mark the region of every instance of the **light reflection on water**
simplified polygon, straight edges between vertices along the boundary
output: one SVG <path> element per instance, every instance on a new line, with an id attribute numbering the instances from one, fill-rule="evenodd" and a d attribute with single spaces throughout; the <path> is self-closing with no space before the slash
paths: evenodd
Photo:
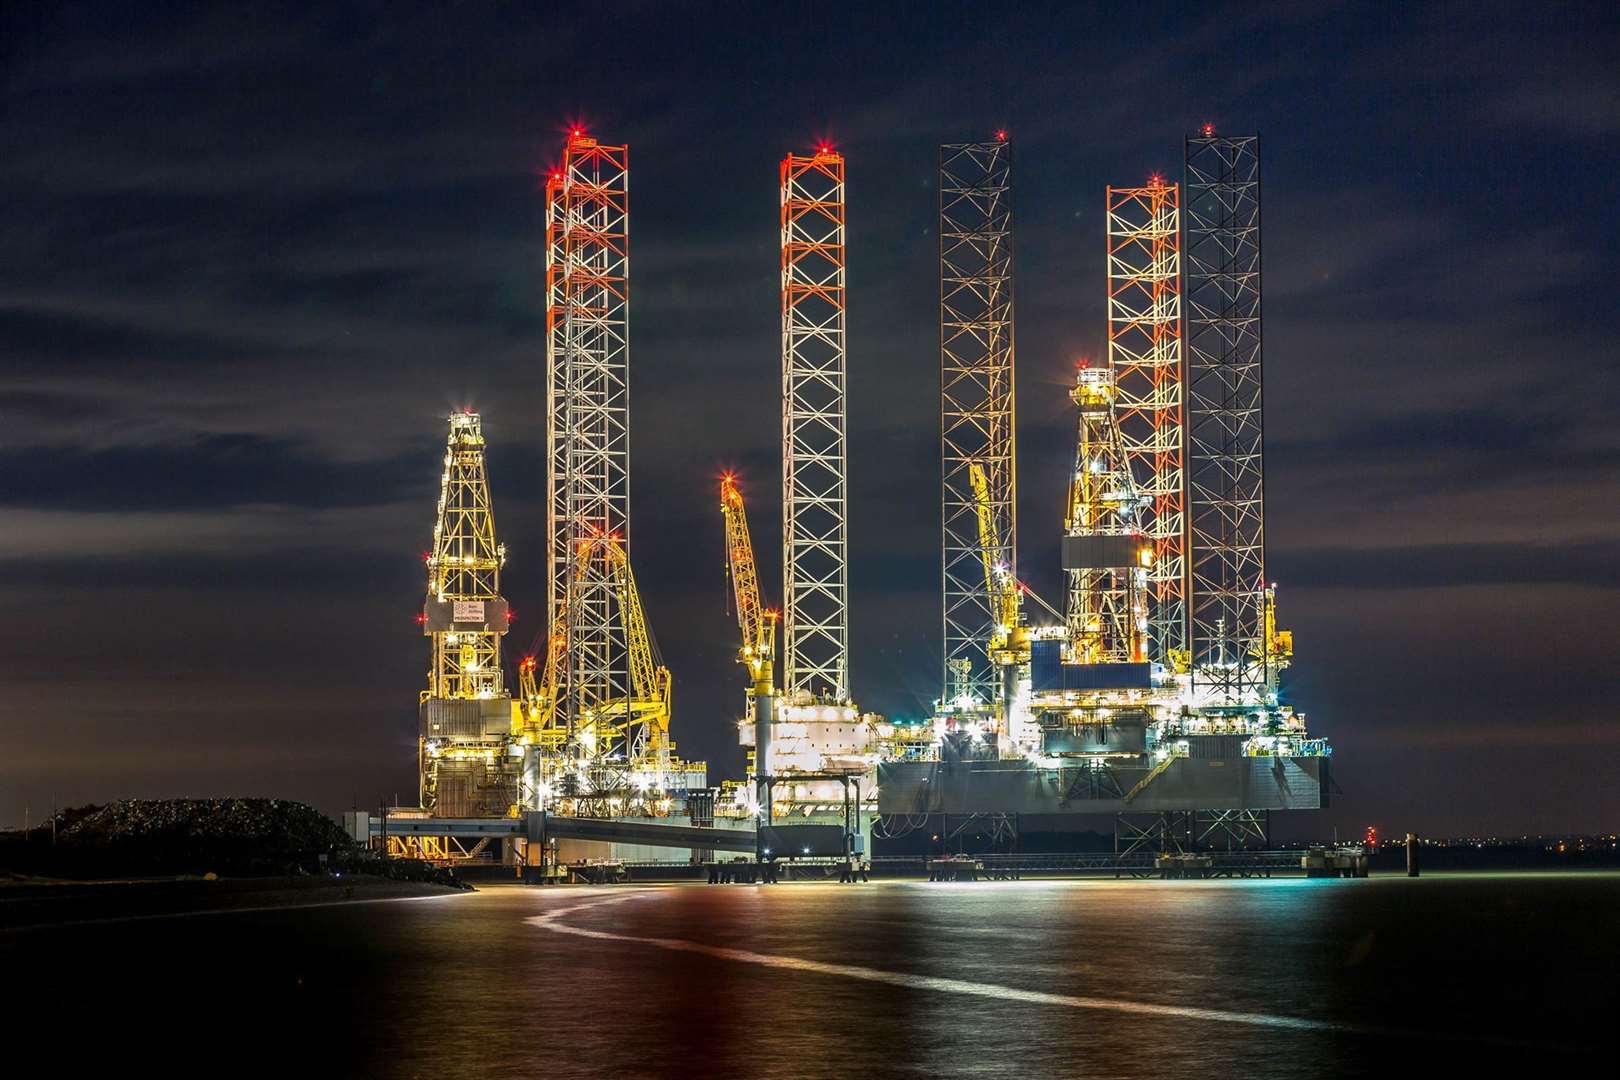
<path id="1" fill-rule="evenodd" d="M 1570 1043 L 1596 1050 L 1619 1001 L 1614 978 L 1620 956 L 1620 875 L 1535 874 L 1313 881 L 908 883 L 658 888 L 645 897 L 567 915 L 579 927 L 1026 992 L 1250 1013 L 1417 1033 L 1419 1037 L 1310 1031 L 1041 1004 L 768 966 L 629 942 L 591 940 L 551 933 L 524 921 L 552 909 L 625 896 L 625 890 L 493 888 L 442 904 L 394 904 L 141 925 L 115 934 L 77 934 L 56 961 L 104 970 L 108 956 L 159 985 L 202 971 L 207 994 L 190 996 L 196 1026 L 251 1014 L 255 1028 L 286 1033 L 259 1055 L 309 1044 L 301 1032 L 341 1030 L 346 1036 L 323 1062 L 329 1074 L 424 1076 L 680 1076 L 741 1077 L 1150 1075 L 1319 1077 L 1432 1060 L 1446 1065 L 1547 1061 L 1547 1050 L 1487 1045 L 1486 1038 Z M 123 1001 L 138 1016 L 146 997 Z"/>

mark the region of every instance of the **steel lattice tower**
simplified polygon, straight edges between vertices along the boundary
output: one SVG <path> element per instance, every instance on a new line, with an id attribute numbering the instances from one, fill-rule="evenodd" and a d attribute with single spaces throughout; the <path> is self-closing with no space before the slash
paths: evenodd
<path id="1" fill-rule="evenodd" d="M 504 693 L 500 656 L 501 637 L 506 633 L 506 605 L 500 594 L 500 571 L 505 559 L 504 545 L 497 544 L 485 463 L 485 446 L 479 414 L 468 412 L 451 415 L 431 552 L 427 558 L 427 599 L 422 620 L 424 633 L 432 639 L 432 660 L 423 700 L 494 698 Z"/>
<path id="2" fill-rule="evenodd" d="M 941 145 L 939 164 L 943 636 L 942 699 L 949 700 L 964 692 L 980 703 L 992 703 L 1001 696 L 1000 678 L 987 653 L 994 616 L 986 581 L 976 498 L 969 477 L 969 466 L 977 462 L 985 472 L 996 541 L 993 559 L 1016 576 L 1016 465 L 1015 440 L 1013 262 L 1010 144 L 1002 134 L 992 141 Z"/>
<path id="3" fill-rule="evenodd" d="M 1109 362 L 1116 395 L 1116 413 L 1121 442 L 1139 492 L 1148 500 L 1141 517 L 1143 531 L 1153 545 L 1153 565 L 1148 569 L 1149 611 L 1148 657 L 1179 670 L 1187 665 L 1187 584 L 1184 467 L 1184 395 L 1181 341 L 1178 187 L 1154 177 L 1146 187 L 1107 189 Z"/>
<path id="4" fill-rule="evenodd" d="M 842 702 L 848 698 L 848 669 L 845 366 L 845 166 L 841 155 L 824 147 L 812 156 L 787 155 L 780 164 L 780 222 L 781 234 L 784 586 L 785 612 L 784 686 L 787 694 L 803 691 Z"/>
<path id="5" fill-rule="evenodd" d="M 562 163 L 547 182 L 547 415 L 548 617 L 555 622 L 561 612 L 566 624 L 566 661 L 559 670 L 558 705 L 570 733 L 592 730 L 592 713 L 606 703 L 629 700 L 629 652 L 612 574 L 603 560 L 588 558 L 594 541 L 606 537 L 627 548 L 629 539 L 628 248 L 628 147 L 605 145 L 577 130 L 567 137 Z M 589 739 L 584 753 L 603 762 L 625 750 Z"/>
<path id="6" fill-rule="evenodd" d="M 1263 455 L 1259 136 L 1220 137 L 1209 127 L 1185 141 L 1185 257 L 1189 452 L 1188 465 L 1191 594 L 1190 608 L 1192 672 L 1196 681 L 1213 691 L 1216 701 L 1235 704 L 1252 699 L 1266 687 Z"/>
<path id="7" fill-rule="evenodd" d="M 427 556 L 427 591 L 419 621 L 432 646 L 427 686 L 419 696 L 419 801 L 440 817 L 506 813 L 515 798 L 515 776 L 505 751 L 512 704 L 504 689 L 500 658 L 501 640 L 508 628 L 508 608 L 500 593 L 500 575 L 506 553 L 496 538 L 485 460 L 486 449 L 479 415 L 468 412 L 451 415 L 431 552 Z"/>

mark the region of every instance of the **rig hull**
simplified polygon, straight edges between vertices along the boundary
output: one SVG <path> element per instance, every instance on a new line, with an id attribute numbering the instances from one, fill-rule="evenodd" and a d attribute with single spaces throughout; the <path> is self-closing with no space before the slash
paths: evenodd
<path id="1" fill-rule="evenodd" d="M 1028 761 L 1006 760 L 929 761 L 884 763 L 877 766 L 879 813 L 883 815 L 968 814 L 1095 814 L 1213 810 L 1315 810 L 1328 806 L 1329 772 L 1327 756 L 1235 756 L 1231 757 L 1179 757 L 1162 766 L 1152 762 L 1046 767 Z"/>

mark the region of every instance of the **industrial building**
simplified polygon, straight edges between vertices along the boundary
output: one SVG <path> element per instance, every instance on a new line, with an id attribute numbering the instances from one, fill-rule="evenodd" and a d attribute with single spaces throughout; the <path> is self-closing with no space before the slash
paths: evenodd
<path id="1" fill-rule="evenodd" d="M 421 805 L 396 820 L 392 850 L 440 859 L 472 858 L 500 837 L 508 858 L 531 863 L 618 844 L 661 844 L 679 851 L 750 850 L 766 861 L 787 827 L 805 853 L 847 860 L 870 856 L 872 842 L 926 828 L 948 840 L 972 821 L 1012 836 L 1033 816 L 1112 815 L 1120 854 L 1266 843 L 1271 813 L 1326 805 L 1330 748 L 1280 696 L 1279 675 L 1294 651 L 1265 572 L 1259 139 L 1204 130 L 1185 139 L 1183 178 L 1105 189 L 1107 359 L 1074 370 L 1074 463 L 1063 520 L 1037 523 L 1061 533 L 1062 609 L 1038 597 L 1018 575 L 1013 159 L 1008 136 L 941 146 L 938 160 L 942 667 L 935 713 L 926 723 L 897 723 L 859 708 L 850 682 L 844 157 L 828 146 L 780 162 L 783 579 L 779 614 L 756 570 L 741 485 L 728 475 L 719 488 L 743 669 L 736 721 L 750 775 L 716 783 L 674 748 L 669 673 L 660 660 L 634 578 L 630 504 L 628 150 L 574 129 L 547 184 L 546 532 L 547 624 L 542 647 L 518 663 L 518 695 L 506 690 L 500 655 L 506 612 L 479 416 L 452 416 L 422 623 L 433 657 L 421 705 Z"/>

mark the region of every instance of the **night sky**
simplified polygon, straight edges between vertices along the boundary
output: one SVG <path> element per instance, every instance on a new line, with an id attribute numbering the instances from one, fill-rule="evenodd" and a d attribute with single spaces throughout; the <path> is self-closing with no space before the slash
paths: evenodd
<path id="1" fill-rule="evenodd" d="M 777 160 L 827 138 L 848 156 L 852 686 L 863 707 L 913 717 L 939 692 L 936 145 L 1008 130 L 1015 146 L 1021 571 L 1044 596 L 1060 598 L 1057 543 L 1074 432 L 1066 391 L 1077 358 L 1103 356 L 1103 187 L 1180 174 L 1181 137 L 1202 124 L 1263 135 L 1268 560 L 1299 650 L 1285 690 L 1335 746 L 1335 809 L 1286 824 L 1284 832 L 1611 830 L 1619 819 L 1620 357 L 1615 346 L 1620 9 L 1613 5 L 1217 5 L 1090 8 L 909 5 L 874 14 L 827 5 L 743 7 L 479 4 L 281 7 L 17 4 L 0 20 L 0 469 L 0 824 L 49 806 L 132 796 L 259 794 L 305 799 L 331 812 L 415 793 L 416 698 L 428 664 L 419 611 L 448 411 L 483 412 L 516 658 L 543 627 L 543 174 L 572 121 L 632 149 L 632 552 L 654 631 L 676 678 L 674 737 L 716 777 L 741 774 L 733 727 L 743 683 L 725 599 L 717 475 L 740 471 L 769 602 L 780 602 Z"/>

